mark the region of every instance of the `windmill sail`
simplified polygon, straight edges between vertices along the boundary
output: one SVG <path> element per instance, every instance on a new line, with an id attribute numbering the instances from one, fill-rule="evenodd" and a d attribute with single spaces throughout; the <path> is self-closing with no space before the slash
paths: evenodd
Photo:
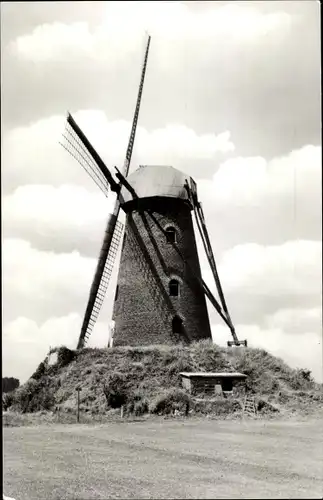
<path id="1" fill-rule="evenodd" d="M 118 220 L 121 199 L 119 184 L 116 183 L 111 174 L 100 157 L 69 113 L 67 121 L 69 127 L 67 134 L 64 136 L 67 143 L 64 147 L 73 155 L 91 176 L 106 196 L 110 189 L 118 193 L 113 212 L 109 217 L 106 228 L 97 266 L 92 284 L 78 342 L 77 349 L 83 348 L 93 329 L 99 314 L 105 295 L 111 275 L 119 244 L 122 236 L 123 226 Z M 147 44 L 141 76 L 138 95 L 123 170 L 124 176 L 128 175 L 132 154 L 138 120 L 149 51 L 151 37 L 149 35 Z"/>
<path id="2" fill-rule="evenodd" d="M 112 213 L 109 218 L 95 274 L 91 288 L 88 302 L 82 326 L 77 348 L 82 348 L 88 339 L 96 322 L 105 297 L 115 261 L 119 245 L 123 231 L 123 226 Z"/>
<path id="3" fill-rule="evenodd" d="M 228 345 L 246 345 L 246 341 L 240 341 L 237 335 L 227 307 L 218 272 L 210 240 L 205 221 L 204 215 L 201 204 L 198 200 L 197 193 L 196 182 L 191 178 L 190 181 L 190 187 L 187 183 L 186 187 L 190 193 L 194 212 L 195 218 L 202 241 L 207 257 L 215 282 L 218 293 L 226 320 L 226 322 L 230 329 L 233 338 L 233 342 L 228 341 Z"/>
<path id="4" fill-rule="evenodd" d="M 62 143 L 60 144 L 76 159 L 92 178 L 104 193 L 107 196 L 110 190 L 117 192 L 119 191 L 119 187 L 108 169 L 90 142 L 86 137 L 71 115 L 72 114 L 68 113 L 65 132 L 63 135 L 66 144 Z"/>
<path id="5" fill-rule="evenodd" d="M 151 36 L 148 36 L 148 39 L 144 59 L 139 88 L 133 120 L 130 136 L 126 153 L 126 157 L 124 163 L 123 175 L 126 177 L 128 175 L 133 149 L 136 132 L 139 115 L 141 101 L 146 71 L 147 66 L 148 58 Z"/>
<path id="6" fill-rule="evenodd" d="M 123 224 L 118 221 L 115 214 L 110 214 L 108 220 L 96 270 L 92 284 L 79 338 L 77 348 L 82 348 L 90 335 L 97 319 L 106 293 L 116 256 L 123 229 Z M 91 144 L 85 136 L 70 114 L 68 114 L 66 132 L 64 136 L 65 144 L 61 144 L 81 165 L 85 169 L 100 188 L 107 197 L 111 190 L 119 192 L 119 186 L 114 180 L 110 172 Z"/>

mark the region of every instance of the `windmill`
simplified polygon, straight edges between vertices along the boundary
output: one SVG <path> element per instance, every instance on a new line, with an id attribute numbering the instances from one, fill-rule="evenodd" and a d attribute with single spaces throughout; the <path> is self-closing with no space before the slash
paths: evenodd
<path id="1" fill-rule="evenodd" d="M 98 317 L 107 289 L 120 243 L 123 235 L 120 264 L 113 311 L 114 329 L 114 345 L 140 345 L 185 342 L 212 338 L 206 303 L 206 296 L 230 330 L 233 338 L 227 345 L 247 345 L 247 341 L 239 341 L 229 314 L 220 282 L 201 204 L 198 200 L 196 183 L 192 178 L 170 166 L 141 166 L 129 176 L 129 171 L 139 114 L 151 38 L 148 36 L 139 89 L 128 146 L 122 172 L 117 167 L 114 177 L 70 114 L 67 119 L 64 148 L 82 165 L 107 197 L 111 191 L 117 194 L 113 212 L 109 215 L 80 333 L 77 348 L 83 348 L 90 336 Z M 219 295 L 220 303 L 214 296 L 202 278 L 193 225 L 192 212 L 193 212 Z M 119 219 L 120 209 L 126 214 L 125 228 Z"/>

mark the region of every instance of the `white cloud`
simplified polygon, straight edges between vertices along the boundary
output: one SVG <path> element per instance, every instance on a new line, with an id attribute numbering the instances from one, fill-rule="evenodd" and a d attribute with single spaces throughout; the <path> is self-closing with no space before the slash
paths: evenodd
<path id="1" fill-rule="evenodd" d="M 90 258 L 82 256 L 76 251 L 69 253 L 56 253 L 52 251 L 42 251 L 32 247 L 28 241 L 12 238 L 4 238 L 2 246 L 2 257 L 3 317 L 6 322 L 13 320 L 18 316 L 25 316 L 38 322 L 44 322 L 47 318 L 64 316 L 74 312 L 83 317 L 98 258 Z M 105 301 L 100 313 L 100 318 L 110 318 L 112 311 L 121 246 L 116 258 L 114 269 L 110 279 Z M 98 254 L 102 239 L 102 235 L 97 250 Z"/>
<path id="2" fill-rule="evenodd" d="M 263 295 L 268 297 L 275 297 L 283 295 L 292 295 L 305 296 L 310 293 L 320 295 L 322 291 L 321 273 L 322 259 L 322 244 L 318 241 L 289 241 L 281 245 L 273 246 L 263 246 L 256 244 L 247 244 L 239 245 L 225 252 L 220 262 L 219 273 L 225 290 L 230 291 L 239 289 L 245 294 Z"/>
<path id="3" fill-rule="evenodd" d="M 4 239 L 2 246 L 2 265 L 3 273 L 2 282 L 5 295 L 13 294 L 17 301 L 19 295 L 28 297 L 40 305 L 43 302 L 53 301 L 53 305 L 57 300 L 67 301 L 73 298 L 83 299 L 84 290 L 88 290 L 95 270 L 96 260 L 83 257 L 77 252 L 66 254 L 56 254 L 52 252 L 43 252 L 33 248 L 29 242 L 17 239 Z"/>
<path id="4" fill-rule="evenodd" d="M 54 58 L 63 53 L 66 58 L 66 49 L 71 57 L 73 51 L 77 53 L 91 49 L 93 44 L 91 35 L 89 31 L 87 23 L 81 22 L 67 25 L 61 23 L 47 24 L 37 26 L 34 30 L 31 35 L 25 35 L 17 38 L 15 45 L 17 52 L 25 57 L 40 60 L 44 60 Z"/>
<path id="5" fill-rule="evenodd" d="M 191 129 L 184 125 L 169 125 L 163 129 L 158 129 L 150 133 L 139 127 L 138 132 L 138 150 L 137 154 L 142 158 L 146 158 L 148 163 L 159 161 L 167 163 L 172 162 L 173 158 L 184 159 L 212 159 L 217 152 L 226 153 L 234 150 L 234 146 L 230 139 L 230 132 L 227 131 L 216 136 L 215 134 L 207 134 L 199 136 Z"/>
<path id="6" fill-rule="evenodd" d="M 308 331 L 301 335 L 292 335 L 280 328 L 262 328 L 257 325 L 242 325 L 235 326 L 238 336 L 241 340 L 248 339 L 248 347 L 259 348 L 263 348 L 273 355 L 280 357 L 293 368 L 306 368 L 311 370 L 316 380 L 322 382 L 323 378 L 322 367 L 322 336 L 320 332 Z M 212 331 L 213 341 L 218 344 L 224 346 L 229 338 L 229 333 L 227 327 L 220 325 L 212 325 Z"/>
<path id="7" fill-rule="evenodd" d="M 38 224 L 42 226 L 48 225 L 50 230 L 56 231 L 63 225 L 75 229 L 78 227 L 87 227 L 98 221 L 102 222 L 106 220 L 108 214 L 113 210 L 114 200 L 113 192 L 107 200 L 100 192 L 96 193 L 91 193 L 81 186 L 65 185 L 55 188 L 49 185 L 26 185 L 19 187 L 11 194 L 4 197 L 2 204 L 2 215 L 11 225 L 20 222 L 24 224 Z"/>
<path id="8" fill-rule="evenodd" d="M 292 197 L 295 202 L 295 211 L 302 210 L 302 198 L 307 195 L 313 203 L 319 205 L 321 198 L 320 192 L 322 155 L 320 146 L 307 145 L 300 149 L 292 152 L 286 156 L 267 161 L 261 157 L 242 158 L 238 157 L 231 158 L 222 163 L 214 175 L 212 181 L 202 179 L 199 183 L 199 191 L 201 200 L 211 198 L 215 200 L 215 206 L 221 207 L 229 204 L 235 206 L 247 205 L 255 207 L 268 202 L 268 199 L 275 199 L 277 204 L 282 197 Z"/>
<path id="9" fill-rule="evenodd" d="M 3 232 L 5 236 L 23 238 L 51 249 L 65 251 L 79 250 L 83 254 L 97 256 L 103 235 L 108 215 L 112 213 L 115 197 L 111 192 L 106 199 L 101 192 L 93 193 L 82 187 L 73 185 L 64 185 L 57 188 L 47 185 L 26 185 L 18 187 L 12 194 L 3 197 L 2 206 Z"/>
<path id="10" fill-rule="evenodd" d="M 249 6 L 232 4 L 219 7 L 215 5 L 207 10 L 193 11 L 186 5 L 179 2 L 128 2 L 124 5 L 120 2 L 108 2 L 106 6 L 106 12 L 99 26 L 91 32 L 87 24 L 81 22 L 68 25 L 60 23 L 49 24 L 36 27 L 32 33 L 18 37 L 13 46 L 15 52 L 21 56 L 36 62 L 48 60 L 58 60 L 79 54 L 109 61 L 113 63 L 127 53 L 131 53 L 142 38 L 145 31 L 149 32 L 152 36 L 157 49 L 154 53 L 161 64 L 172 54 L 175 42 L 186 40 L 197 42 L 204 40 L 226 38 L 228 42 L 248 42 L 261 39 L 266 39 L 270 33 L 275 33 L 275 38 L 289 29 L 290 19 L 286 13 L 280 12 L 264 14 Z"/>
<path id="11" fill-rule="evenodd" d="M 74 158 L 70 157 L 58 143 L 63 139 L 65 117 L 53 116 L 26 126 L 11 130 L 3 137 L 3 184 L 12 187 L 23 184 L 50 184 L 56 186 L 64 184 L 80 184 L 89 189 L 95 184 Z M 169 163 L 176 167 L 177 163 L 188 158 L 192 159 L 215 158 L 217 153 L 223 153 L 234 150 L 234 146 L 230 139 L 230 132 L 224 132 L 218 135 L 210 134 L 199 135 L 189 128 L 182 125 L 170 124 L 166 128 L 148 131 L 141 127 L 138 127 L 134 152 L 133 169 L 140 164 L 158 164 Z M 131 123 L 124 121 L 110 121 L 102 111 L 89 110 L 73 113 L 75 119 L 112 172 L 114 172 L 114 165 L 121 167 L 123 163 L 131 127 Z"/>
<path id="12" fill-rule="evenodd" d="M 264 319 L 264 323 L 267 328 L 280 328 L 287 332 L 292 334 L 299 333 L 303 333 L 307 331 L 321 332 L 322 328 L 322 308 L 310 308 L 308 309 L 280 309 L 273 314 L 267 315 Z"/>
<path id="13" fill-rule="evenodd" d="M 75 350 L 81 327 L 81 316 L 75 313 L 72 313 L 64 317 L 54 317 L 49 319 L 43 323 L 39 324 L 35 321 L 25 317 L 19 317 L 3 326 L 3 372 L 4 376 L 14 376 L 20 379 L 21 383 L 25 382 L 32 374 L 36 369 L 39 363 L 44 359 L 48 352 L 50 347 L 64 345 Z M 91 346 L 103 347 L 107 345 L 109 332 L 108 324 L 99 321 L 96 326 L 88 345 Z"/>

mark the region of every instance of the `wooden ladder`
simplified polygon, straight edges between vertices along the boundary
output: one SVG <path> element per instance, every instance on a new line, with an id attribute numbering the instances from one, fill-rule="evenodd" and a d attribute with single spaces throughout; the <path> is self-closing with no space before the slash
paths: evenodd
<path id="1" fill-rule="evenodd" d="M 255 401 L 255 397 L 251 394 L 247 394 L 245 397 L 243 411 L 243 416 L 248 415 L 252 415 L 253 417 L 256 413 Z"/>

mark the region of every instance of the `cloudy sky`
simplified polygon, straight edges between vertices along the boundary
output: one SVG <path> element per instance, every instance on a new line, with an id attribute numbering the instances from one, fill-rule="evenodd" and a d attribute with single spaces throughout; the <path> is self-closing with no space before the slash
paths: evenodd
<path id="1" fill-rule="evenodd" d="M 67 110 L 71 112 L 109 166 L 122 165 L 133 114 L 145 45 L 145 29 L 151 33 L 152 39 L 132 169 L 141 164 L 169 164 L 193 176 L 197 183 L 229 308 L 240 338 L 248 338 L 249 345 L 264 348 L 286 360 L 292 367 L 309 367 L 318 380 L 322 380 L 321 241 L 321 182 L 320 49 L 319 3 L 314 1 L 262 2 L 199 2 L 31 2 L 1 3 L 1 68 L 2 214 L 3 376 L 16 376 L 23 382 L 30 376 L 51 346 L 64 344 L 75 348 L 102 237 L 102 233 L 111 204 L 78 164 L 59 146 Z M 89 345 L 106 346 L 116 277 L 114 273 L 104 307 Z M 223 346 L 230 337 L 220 318 L 209 308 L 214 340 Z M 203 276 L 214 290 L 205 259 L 201 253 Z"/>

